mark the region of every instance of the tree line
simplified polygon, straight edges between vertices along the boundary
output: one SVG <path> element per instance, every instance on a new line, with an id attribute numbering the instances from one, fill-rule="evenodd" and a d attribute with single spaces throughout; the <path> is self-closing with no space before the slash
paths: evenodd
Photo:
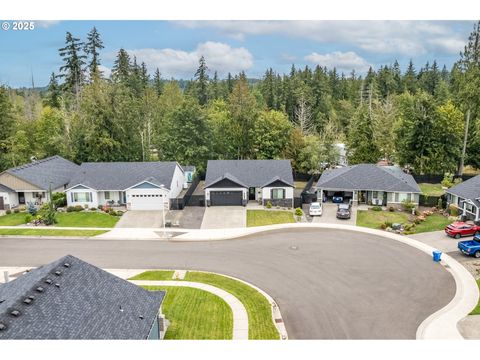
<path id="1" fill-rule="evenodd" d="M 87 34 L 85 43 L 67 31 L 64 47 L 58 50 L 63 64 L 51 77 L 47 90 L 0 88 L 0 170 L 28 162 L 32 156 L 39 158 L 58 154 L 78 163 L 89 161 L 139 161 L 172 160 L 204 170 L 208 159 L 291 159 L 296 172 L 319 173 L 325 163 L 335 164 L 338 160 L 337 143 L 346 143 L 349 163 L 374 163 L 382 159 L 409 168 L 417 174 L 454 172 L 461 173 L 466 164 L 480 169 L 480 21 L 474 27 L 458 60 L 450 70 L 434 61 L 416 69 L 412 60 L 403 73 L 397 61 L 376 70 L 370 68 L 364 77 L 353 72 L 346 74 L 320 66 L 299 68 L 293 66 L 287 75 L 267 69 L 262 79 L 253 81 L 243 72 L 220 79 L 216 71 L 211 72 L 204 57 L 200 57 L 198 68 L 191 80 L 163 79 L 158 67 L 151 75 L 145 62 L 140 63 L 123 48 L 118 51 L 110 76 L 106 76 L 101 69 L 101 50 L 105 47 L 96 27 Z"/>

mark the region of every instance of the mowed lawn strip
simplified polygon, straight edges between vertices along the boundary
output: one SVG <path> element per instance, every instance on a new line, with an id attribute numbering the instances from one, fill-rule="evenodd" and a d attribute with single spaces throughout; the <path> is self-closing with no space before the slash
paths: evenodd
<path id="1" fill-rule="evenodd" d="M 356 225 L 359 226 L 376 229 L 380 229 L 381 224 L 387 221 L 393 223 L 400 223 L 405 224 L 408 222 L 409 216 L 407 213 L 396 211 L 392 212 L 386 211 L 358 210 L 357 215 Z"/>
<path id="2" fill-rule="evenodd" d="M 452 222 L 452 221 L 447 218 L 449 217 L 446 217 L 440 214 L 433 214 L 431 215 L 426 217 L 426 220 L 416 225 L 414 229 L 415 233 L 429 232 L 434 231 L 442 230 L 448 225 Z"/>
<path id="3" fill-rule="evenodd" d="M 110 215 L 102 212 L 85 212 L 81 212 L 59 213 L 57 215 L 58 224 L 57 222 L 56 227 L 90 227 L 109 228 L 113 228 L 118 221 L 119 217 Z"/>
<path id="4" fill-rule="evenodd" d="M 166 290 L 166 297 L 162 305 L 162 310 L 170 324 L 165 335 L 165 339 L 180 340 L 219 340 L 232 339 L 233 333 L 233 314 L 228 304 L 222 298 L 203 290 L 186 287 L 150 286 L 143 286 L 148 290 L 153 291 Z"/>
<path id="5" fill-rule="evenodd" d="M 21 228 L 19 229 L 0 229 L 0 235 L 14 235 L 37 236 L 75 236 L 88 237 L 100 235 L 105 233 L 108 231 L 102 230 L 67 230 L 57 229 L 59 230 L 51 229 L 40 229 L 36 228 L 30 229 Z"/>
<path id="6" fill-rule="evenodd" d="M 471 311 L 470 315 L 480 315 L 480 298 L 479 300 L 476 307 Z M 479 288 L 480 290 L 480 279 L 477 279 L 476 281 Z"/>
<path id="7" fill-rule="evenodd" d="M 442 185 L 438 183 L 436 184 L 425 183 L 421 183 L 419 184 L 418 184 L 423 194 L 429 196 L 440 196 L 444 194 L 446 190 L 442 189 Z"/>
<path id="8" fill-rule="evenodd" d="M 160 280 L 158 281 L 165 280 L 174 280 L 172 279 L 174 272 L 173 270 L 153 270 L 151 271 L 146 271 L 137 275 L 133 277 L 129 278 L 129 280 Z"/>
<path id="9" fill-rule="evenodd" d="M 273 322 L 272 318 L 271 305 L 264 296 L 255 289 L 239 281 L 223 276 L 215 274 L 199 272 L 194 272 L 188 271 L 185 277 L 185 281 L 199 282 L 218 287 L 234 295 L 238 300 L 242 302 L 246 309 L 248 315 L 249 327 L 249 339 L 263 340 L 274 339 L 279 339 L 279 334 Z"/>
<path id="10" fill-rule="evenodd" d="M 295 221 L 294 217 L 292 212 L 288 211 L 266 210 L 247 210 L 247 227 L 263 226 L 268 225 L 287 223 L 294 223 Z"/>
<path id="11" fill-rule="evenodd" d="M 6 215 L 0 216 L 0 226 L 15 226 L 25 224 L 25 220 L 27 213 L 25 212 L 21 212 L 17 213 L 13 213 Z"/>

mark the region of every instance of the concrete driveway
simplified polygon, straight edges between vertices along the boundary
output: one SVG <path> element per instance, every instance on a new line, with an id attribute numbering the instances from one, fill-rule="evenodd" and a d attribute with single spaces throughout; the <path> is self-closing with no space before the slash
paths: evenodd
<path id="1" fill-rule="evenodd" d="M 209 206 L 211 207 L 206 207 L 201 227 L 203 229 L 231 228 L 237 228 L 246 227 L 246 207 L 240 206 Z"/>
<path id="2" fill-rule="evenodd" d="M 153 211 L 126 211 L 117 223 L 115 227 L 118 228 L 159 228 L 163 226 L 163 218 L 162 211 L 157 210 Z"/>
<path id="3" fill-rule="evenodd" d="M 66 254 L 71 254 L 100 267 L 114 269 L 143 268 L 201 270 L 217 272 L 237 277 L 258 286 L 272 296 L 279 305 L 290 339 L 414 339 L 418 327 L 427 317 L 447 304 L 455 294 L 456 287 L 453 277 L 441 264 L 433 262 L 430 256 L 408 245 L 379 236 L 350 231 L 327 229 L 294 229 L 254 235 L 234 240 L 203 242 L 178 242 L 158 241 L 43 239 L 0 238 L 0 266 L 38 266 L 54 260 Z"/>
<path id="4" fill-rule="evenodd" d="M 311 222 L 314 223 L 336 223 L 348 225 L 356 225 L 357 206 L 353 205 L 351 212 L 351 219 L 336 219 L 336 212 L 338 207 L 337 204 L 329 203 L 323 203 L 323 212 L 321 216 L 316 216 L 312 217 Z M 304 213 L 308 214 L 309 204 L 306 204 L 307 206 Z"/>

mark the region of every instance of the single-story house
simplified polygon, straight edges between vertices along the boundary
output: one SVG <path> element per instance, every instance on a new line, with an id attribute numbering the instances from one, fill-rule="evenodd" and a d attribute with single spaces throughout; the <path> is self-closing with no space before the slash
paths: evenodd
<path id="1" fill-rule="evenodd" d="M 126 206 L 127 210 L 154 210 L 169 209 L 170 199 L 177 197 L 183 188 L 184 181 L 184 171 L 177 162 L 99 162 L 97 163 L 83 163 L 73 175 L 68 183 L 66 191 L 68 206 L 75 206 L 79 205 L 91 208 L 101 205 L 120 206 Z"/>
<path id="2" fill-rule="evenodd" d="M 40 160 L 34 160 L 27 164 L 6 170 L 0 174 L 0 199 L 0 209 L 2 209 L 2 199 L 4 209 L 10 209 L 30 202 L 39 205 L 48 200 L 48 192 L 51 187 L 52 192 L 63 192 L 70 179 L 71 175 L 78 169 L 77 165 L 59 156 L 53 156 Z"/>
<path id="3" fill-rule="evenodd" d="M 475 221 L 480 221 L 480 175 L 478 175 L 454 186 L 446 191 L 448 204 L 452 204 L 460 210 L 462 215 L 465 215 L 467 219 Z"/>
<path id="4" fill-rule="evenodd" d="M 148 291 L 142 288 L 72 256 L 68 255 L 53 262 L 32 270 L 9 282 L 0 285 L 0 339 L 73 339 L 91 340 L 102 339 L 106 340 L 123 339 L 162 339 L 164 334 L 164 319 L 161 314 L 161 306 L 166 293 L 161 291 Z"/>
<path id="5" fill-rule="evenodd" d="M 421 191 L 418 185 L 412 176 L 403 172 L 399 167 L 393 166 L 379 166 L 372 164 L 359 164 L 342 168 L 338 168 L 324 171 L 321 176 L 316 185 L 318 198 L 330 200 L 334 196 L 342 196 L 345 202 L 352 200 L 354 204 L 362 204 L 386 206 L 394 205 L 399 205 L 404 201 L 410 201 L 418 205 Z"/>
<path id="6" fill-rule="evenodd" d="M 269 202 L 275 206 L 293 207 L 294 195 L 294 183 L 292 170 L 290 160 L 209 160 L 207 164 L 207 169 L 204 188 L 206 206 L 219 206 L 232 205 L 245 206 L 249 200 L 254 200 L 261 204 L 265 205 Z"/>

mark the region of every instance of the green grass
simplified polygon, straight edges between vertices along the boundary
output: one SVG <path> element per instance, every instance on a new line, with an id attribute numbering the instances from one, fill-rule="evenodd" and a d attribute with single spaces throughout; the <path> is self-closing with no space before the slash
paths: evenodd
<path id="1" fill-rule="evenodd" d="M 375 229 L 380 229 L 381 224 L 387 221 L 389 222 L 407 224 L 409 216 L 407 213 L 397 211 L 393 212 L 385 211 L 359 210 L 358 209 L 357 216 L 356 225 Z"/>
<path id="2" fill-rule="evenodd" d="M 186 287 L 169 287 L 145 286 L 146 289 L 154 291 L 162 290 L 166 290 L 166 297 L 162 305 L 162 310 L 170 324 L 165 335 L 165 339 L 182 340 L 199 340 L 204 339 L 215 340 L 232 339 L 233 333 L 233 315 L 231 310 L 227 303 L 221 298 L 206 291 L 198 289 Z"/>
<path id="3" fill-rule="evenodd" d="M 294 181 L 294 185 L 296 189 L 301 189 L 302 191 L 305 187 L 307 183 L 307 181 Z"/>
<path id="4" fill-rule="evenodd" d="M 243 303 L 247 311 L 249 324 L 249 339 L 265 340 L 272 339 L 279 339 L 279 334 L 272 320 L 271 305 L 263 295 L 253 288 L 241 282 L 221 275 L 199 272 L 192 272 L 188 271 L 184 280 L 209 284 L 220 288 L 230 293 Z"/>
<path id="5" fill-rule="evenodd" d="M 471 312 L 470 315 L 480 315 L 480 298 L 477 305 Z M 480 288 L 480 279 L 477 279 L 476 281 L 479 288 Z"/>
<path id="6" fill-rule="evenodd" d="M 415 226 L 415 233 L 419 233 L 426 232 L 442 230 L 448 225 L 452 222 L 445 216 L 438 214 L 433 214 L 431 215 L 426 217 L 426 220 Z"/>
<path id="7" fill-rule="evenodd" d="M 263 226 L 267 225 L 287 223 L 294 223 L 295 221 L 292 212 L 288 211 L 264 210 L 247 210 L 247 227 Z"/>
<path id="8" fill-rule="evenodd" d="M 419 186 L 423 194 L 429 196 L 440 196 L 444 194 L 446 192 L 442 189 L 442 185 L 440 184 L 420 183 Z"/>
<path id="9" fill-rule="evenodd" d="M 81 212 L 59 213 L 57 215 L 58 224 L 57 222 L 56 227 L 94 227 L 109 228 L 113 228 L 118 221 L 119 217 L 114 216 L 101 212 L 85 212 Z"/>
<path id="10" fill-rule="evenodd" d="M 6 215 L 0 216 L 0 226 L 15 226 L 23 224 L 25 224 L 25 218 L 27 214 L 26 212 L 20 212 L 18 213 L 13 213 Z"/>
<path id="11" fill-rule="evenodd" d="M 0 229 L 0 235 L 14 235 L 37 236 L 78 236 L 87 237 L 99 235 L 108 232 L 101 230 L 66 230 L 58 229 L 60 230 L 50 229 L 37 229 L 39 228 L 32 229 L 28 229 L 21 228 L 17 229 Z"/>
<path id="12" fill-rule="evenodd" d="M 162 271 L 158 270 L 154 270 L 152 271 L 146 271 L 131 278 L 128 280 L 172 280 L 173 275 L 174 271 L 170 270 L 166 270 Z"/>

